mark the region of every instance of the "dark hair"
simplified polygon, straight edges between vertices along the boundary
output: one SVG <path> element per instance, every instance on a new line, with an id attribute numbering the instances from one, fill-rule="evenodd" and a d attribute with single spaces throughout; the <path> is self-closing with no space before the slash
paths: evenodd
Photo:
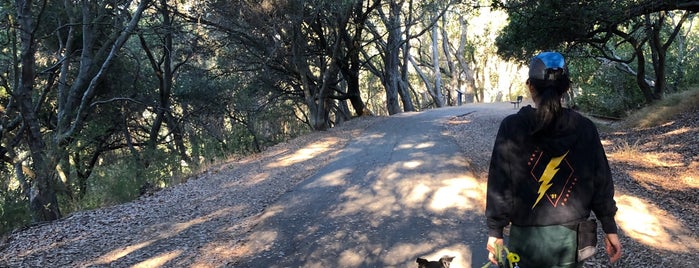
<path id="1" fill-rule="evenodd" d="M 553 124 L 562 112 L 561 97 L 569 90 L 571 82 L 568 74 L 566 71 L 558 70 L 549 70 L 555 72 L 561 72 L 555 75 L 556 79 L 554 80 L 546 80 L 531 78 L 527 81 L 534 89 L 536 96 L 537 108 L 536 112 L 537 122 L 532 134 L 537 134 L 546 132 L 549 126 Z"/>

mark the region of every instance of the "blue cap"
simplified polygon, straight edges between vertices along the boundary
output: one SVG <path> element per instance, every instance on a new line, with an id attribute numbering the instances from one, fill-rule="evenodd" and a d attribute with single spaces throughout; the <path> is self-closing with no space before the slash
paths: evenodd
<path id="1" fill-rule="evenodd" d="M 529 78 L 537 79 L 542 80 L 556 80 L 559 76 L 563 75 L 567 75 L 568 71 L 563 57 L 560 53 L 554 52 L 542 52 L 534 57 L 530 62 L 529 69 Z"/>

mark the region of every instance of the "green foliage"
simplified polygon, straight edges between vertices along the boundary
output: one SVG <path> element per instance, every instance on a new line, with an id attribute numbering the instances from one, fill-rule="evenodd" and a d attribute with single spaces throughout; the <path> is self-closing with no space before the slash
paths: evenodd
<path id="1" fill-rule="evenodd" d="M 140 187 L 146 182 L 163 187 L 175 184 L 199 169 L 200 165 L 224 159 L 233 154 L 248 154 L 306 132 L 309 128 L 296 115 L 303 98 L 302 93 L 294 92 L 285 69 L 288 64 L 281 55 L 278 61 L 262 68 L 258 60 L 265 62 L 279 55 L 269 55 L 275 38 L 264 38 L 250 26 L 239 31 L 248 34 L 246 41 L 259 45 L 256 50 L 243 50 L 242 44 L 222 38 L 224 32 L 208 29 L 201 24 L 188 23 L 187 18 L 175 16 L 173 27 L 163 27 L 159 12 L 146 12 L 137 32 L 145 38 L 131 37 L 100 81 L 92 99 L 87 103 L 88 115 L 72 136 L 60 145 L 52 143 L 51 135 L 64 131 L 66 126 L 57 124 L 58 108 L 67 106 L 62 97 L 69 98 L 71 106 L 84 97 L 80 88 L 66 96 L 59 96 L 55 80 L 65 76 L 68 89 L 78 84 L 77 73 L 80 67 L 91 67 L 95 72 L 105 54 L 100 45 L 110 41 L 109 35 L 124 27 L 111 27 L 124 21 L 114 11 L 99 5 L 99 1 L 90 3 L 90 13 L 99 17 L 95 24 L 77 28 L 73 42 L 75 52 L 66 51 L 56 52 L 64 45 L 69 27 L 64 26 L 72 16 L 81 13 L 81 4 L 65 10 L 51 2 L 37 22 L 37 61 L 36 95 L 39 126 L 46 134 L 47 155 L 61 165 L 63 176 L 57 188 L 60 209 L 66 215 L 77 210 L 103 207 L 129 201 L 138 197 Z M 7 93 L 12 91 L 16 61 L 11 47 L 19 45 L 9 15 L 17 12 L 0 9 L 0 27 L 0 42 L 5 44 L 0 53 L 0 88 L 0 107 L 3 111 L 1 143 L 3 148 L 20 140 L 16 107 Z M 26 224 L 28 219 L 24 197 L 0 185 L 3 230 Z M 160 92 L 154 65 L 162 67 L 163 33 L 174 30 L 173 66 L 176 70 L 172 94 Z M 67 55 L 81 55 L 84 35 L 81 30 L 95 27 L 98 41 L 93 48 L 95 55 L 90 66 L 81 66 L 77 58 L 65 58 L 70 68 L 63 69 L 58 58 Z M 167 112 L 172 116 L 170 121 L 165 120 L 157 133 L 152 133 L 155 115 L 161 103 L 167 103 Z M 26 145 L 22 144 L 4 150 L 6 159 L 31 162 L 31 158 L 18 160 L 15 154 L 29 155 Z M 191 160 L 174 149 L 173 130 L 181 126 L 183 146 Z M 357 1 L 318 1 L 318 5 L 331 6 L 341 10 Z M 151 61 L 144 53 L 147 47 L 155 54 Z M 76 117 L 72 110 L 64 114 L 71 120 Z M 315 12 L 330 12 L 322 7 Z M 41 88 L 54 82 L 52 88 Z M 7 172 L 6 178 L 13 178 L 13 174 Z M 257 9 L 257 3 L 251 3 L 252 8 Z M 230 16 L 227 21 L 241 16 Z M 6 108 L 16 109 L 11 114 Z M 259 15 L 252 19 L 264 19 Z M 80 16 L 73 18 L 80 22 Z"/>
<path id="2" fill-rule="evenodd" d="M 176 183 L 175 180 L 180 178 L 185 174 L 191 173 L 190 169 L 181 166 L 180 158 L 174 153 L 170 152 L 163 147 L 158 150 L 146 150 L 142 152 L 142 161 L 128 155 L 118 156 L 112 157 L 102 165 L 96 168 L 91 178 L 87 195 L 81 202 L 81 207 L 86 208 L 100 207 L 113 205 L 131 201 L 139 197 L 141 188 L 144 184 L 149 183 L 156 186 L 165 187 Z"/>
<path id="3" fill-rule="evenodd" d="M 635 78 L 619 71 L 614 68 L 613 64 L 600 66 L 591 73 L 590 66 L 594 66 L 593 62 L 587 61 L 587 66 L 583 63 L 579 63 L 574 66 L 580 66 L 580 70 L 586 74 L 587 79 L 580 79 L 578 85 L 582 90 L 575 100 L 575 102 L 581 110 L 598 115 L 620 118 L 626 116 L 626 112 L 631 109 L 637 108 L 645 102 L 641 92 L 637 90 L 637 86 Z"/>
<path id="4" fill-rule="evenodd" d="M 689 86 L 699 84 L 699 49 L 696 49 L 699 45 L 699 23 L 697 23 L 697 19 L 694 15 L 689 18 L 694 21 L 685 24 L 680 35 L 673 45 L 677 49 L 672 49 L 668 51 L 668 83 L 671 90 L 680 91 Z"/>
<path id="5" fill-rule="evenodd" d="M 138 196 L 140 186 L 146 182 L 146 178 L 143 175 L 142 165 L 128 159 L 124 159 L 116 161 L 109 165 L 100 167 L 93 174 L 88 192 L 81 205 L 84 208 L 95 208 L 113 205 L 133 200 Z"/>
<path id="6" fill-rule="evenodd" d="M 23 197 L 19 191 L 15 190 L 11 190 L 9 191 L 4 191 L 0 192 L 0 234 L 5 233 L 26 225 L 31 221 L 31 216 L 28 207 L 28 201 Z"/>
<path id="7" fill-rule="evenodd" d="M 506 9 L 509 15 L 508 23 L 503 29 L 496 40 L 499 55 L 507 59 L 513 59 L 525 61 L 539 51 L 548 50 L 560 50 L 565 44 L 583 38 L 596 27 L 599 20 L 608 19 L 609 14 L 615 14 L 613 5 L 608 1 L 567 1 L 549 0 L 541 1 L 520 0 L 516 1 L 507 1 Z"/>

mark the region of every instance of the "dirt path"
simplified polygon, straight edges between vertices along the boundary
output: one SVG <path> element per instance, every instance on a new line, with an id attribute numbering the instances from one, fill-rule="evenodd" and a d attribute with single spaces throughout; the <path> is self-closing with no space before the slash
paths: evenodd
<path id="1" fill-rule="evenodd" d="M 477 112 L 486 108 L 471 106 L 397 115 L 367 128 L 361 137 L 349 143 L 336 158 L 293 190 L 282 197 L 261 216 L 262 221 L 252 229 L 244 244 L 246 251 L 257 253 L 236 263 L 239 267 L 408 267 L 415 266 L 415 258 L 424 256 L 436 260 L 443 254 L 455 256 L 453 267 L 468 267 L 479 266 L 486 262 L 483 208 L 485 182 L 476 178 L 470 170 L 469 163 L 452 137 L 445 134 L 443 125 L 454 116 Z"/>

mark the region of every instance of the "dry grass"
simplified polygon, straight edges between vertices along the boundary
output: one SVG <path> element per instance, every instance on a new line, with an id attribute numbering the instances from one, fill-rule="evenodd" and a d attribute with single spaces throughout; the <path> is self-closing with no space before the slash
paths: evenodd
<path id="1" fill-rule="evenodd" d="M 642 150 L 639 143 L 639 139 L 631 143 L 626 140 L 618 142 L 611 146 L 611 152 L 618 157 L 631 158 L 635 157 L 642 153 Z"/>
<path id="2" fill-rule="evenodd" d="M 699 100 L 699 87 L 686 91 L 668 96 L 663 100 L 635 112 L 622 122 L 611 126 L 604 131 L 608 139 L 605 142 L 610 160 L 619 164 L 629 165 L 634 172 L 627 172 L 639 183 L 652 182 L 666 189 L 679 187 L 692 188 L 697 186 L 694 169 L 698 165 L 696 153 L 697 149 L 696 141 L 691 139 L 698 139 L 696 134 L 699 130 L 696 113 Z M 640 176 L 638 170 L 643 170 L 644 176 Z"/>
<path id="3" fill-rule="evenodd" d="M 618 138 L 606 141 L 610 157 L 618 161 L 633 162 L 648 167 L 677 167 L 686 166 L 692 162 L 691 155 L 686 153 L 683 147 L 688 147 L 686 143 L 692 144 L 691 138 L 697 131 L 697 124 L 686 118 L 695 114 L 699 100 L 699 86 L 690 90 L 668 96 L 664 99 L 652 105 L 646 107 L 635 112 L 619 124 L 605 125 L 603 129 L 609 136 Z"/>
<path id="4" fill-rule="evenodd" d="M 644 128 L 658 125 L 668 121 L 676 115 L 681 113 L 688 112 L 695 108 L 697 103 L 699 103 L 699 85 L 698 87 L 694 87 L 686 91 L 666 96 L 666 98 L 654 104 L 639 110 L 629 116 L 625 121 L 624 127 L 639 127 Z"/>

